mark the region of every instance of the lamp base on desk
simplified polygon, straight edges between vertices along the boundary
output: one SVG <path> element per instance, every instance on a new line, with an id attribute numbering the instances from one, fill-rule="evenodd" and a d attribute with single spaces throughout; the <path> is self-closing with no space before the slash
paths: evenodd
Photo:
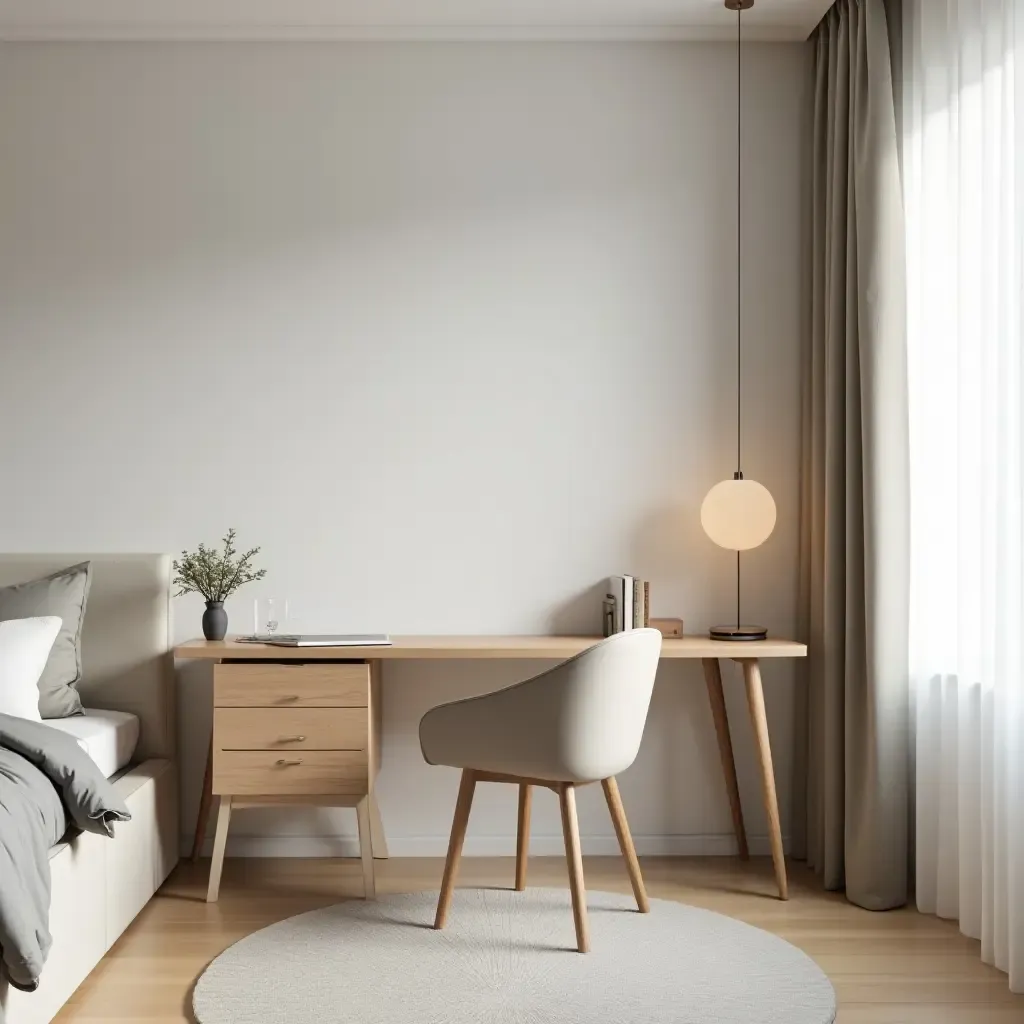
<path id="1" fill-rule="evenodd" d="M 713 626 L 709 632 L 710 639 L 718 641 L 727 641 L 736 642 L 765 640 L 767 636 L 767 629 L 761 626 L 741 625 Z"/>

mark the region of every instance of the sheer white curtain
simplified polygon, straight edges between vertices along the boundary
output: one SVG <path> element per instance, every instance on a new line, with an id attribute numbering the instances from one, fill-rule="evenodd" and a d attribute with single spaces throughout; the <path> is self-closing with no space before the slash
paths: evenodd
<path id="1" fill-rule="evenodd" d="M 1011 989 L 1024 992 L 1024 494 L 1022 355 L 1022 278 L 1024 242 L 1024 64 L 1024 0 L 904 0 L 904 167 L 908 241 L 908 323 L 912 506 L 910 672 L 916 705 L 916 886 L 918 909 L 958 921 L 963 933 L 981 940 L 982 959 L 1009 973 Z"/>

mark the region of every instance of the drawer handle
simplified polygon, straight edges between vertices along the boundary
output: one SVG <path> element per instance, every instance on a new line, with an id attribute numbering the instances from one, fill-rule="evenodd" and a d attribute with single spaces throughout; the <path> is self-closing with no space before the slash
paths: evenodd
<path id="1" fill-rule="evenodd" d="M 295 735 L 297 736 L 281 737 L 278 742 L 281 743 L 300 743 L 306 741 L 307 737 L 303 735 Z"/>
<path id="2" fill-rule="evenodd" d="M 277 766 L 281 767 L 298 766 L 302 764 L 302 760 L 295 760 L 279 759 L 275 762 Z"/>

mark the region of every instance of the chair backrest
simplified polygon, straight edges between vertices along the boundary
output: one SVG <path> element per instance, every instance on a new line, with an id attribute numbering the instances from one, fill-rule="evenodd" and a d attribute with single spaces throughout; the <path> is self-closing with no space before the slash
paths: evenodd
<path id="1" fill-rule="evenodd" d="M 534 679 L 520 685 L 520 692 L 542 700 L 546 710 L 546 726 L 537 731 L 547 734 L 549 749 L 545 752 L 565 778 L 579 781 L 603 779 L 617 774 L 630 766 L 638 753 L 651 700 L 661 648 L 662 635 L 655 629 L 637 629 L 614 635 Z"/>

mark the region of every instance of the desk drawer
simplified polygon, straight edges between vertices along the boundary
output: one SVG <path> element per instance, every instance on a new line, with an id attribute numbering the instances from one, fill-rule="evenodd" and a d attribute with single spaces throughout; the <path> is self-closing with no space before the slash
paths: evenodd
<path id="1" fill-rule="evenodd" d="M 275 707 L 282 708 L 321 707 L 368 707 L 369 666 L 364 664 L 221 663 L 214 666 L 214 704 L 218 707 Z"/>
<path id="2" fill-rule="evenodd" d="M 268 750 L 283 751 L 306 750 L 366 750 L 368 743 L 368 710 L 364 708 L 313 708 L 292 706 L 279 708 L 258 708 L 224 707 L 215 709 L 214 733 L 217 746 L 223 750 Z"/>
<path id="3" fill-rule="evenodd" d="M 279 795 L 343 795 L 362 796 L 368 792 L 368 767 L 366 751 L 239 751 L 214 749 L 213 792 L 217 794 L 274 796 Z"/>

